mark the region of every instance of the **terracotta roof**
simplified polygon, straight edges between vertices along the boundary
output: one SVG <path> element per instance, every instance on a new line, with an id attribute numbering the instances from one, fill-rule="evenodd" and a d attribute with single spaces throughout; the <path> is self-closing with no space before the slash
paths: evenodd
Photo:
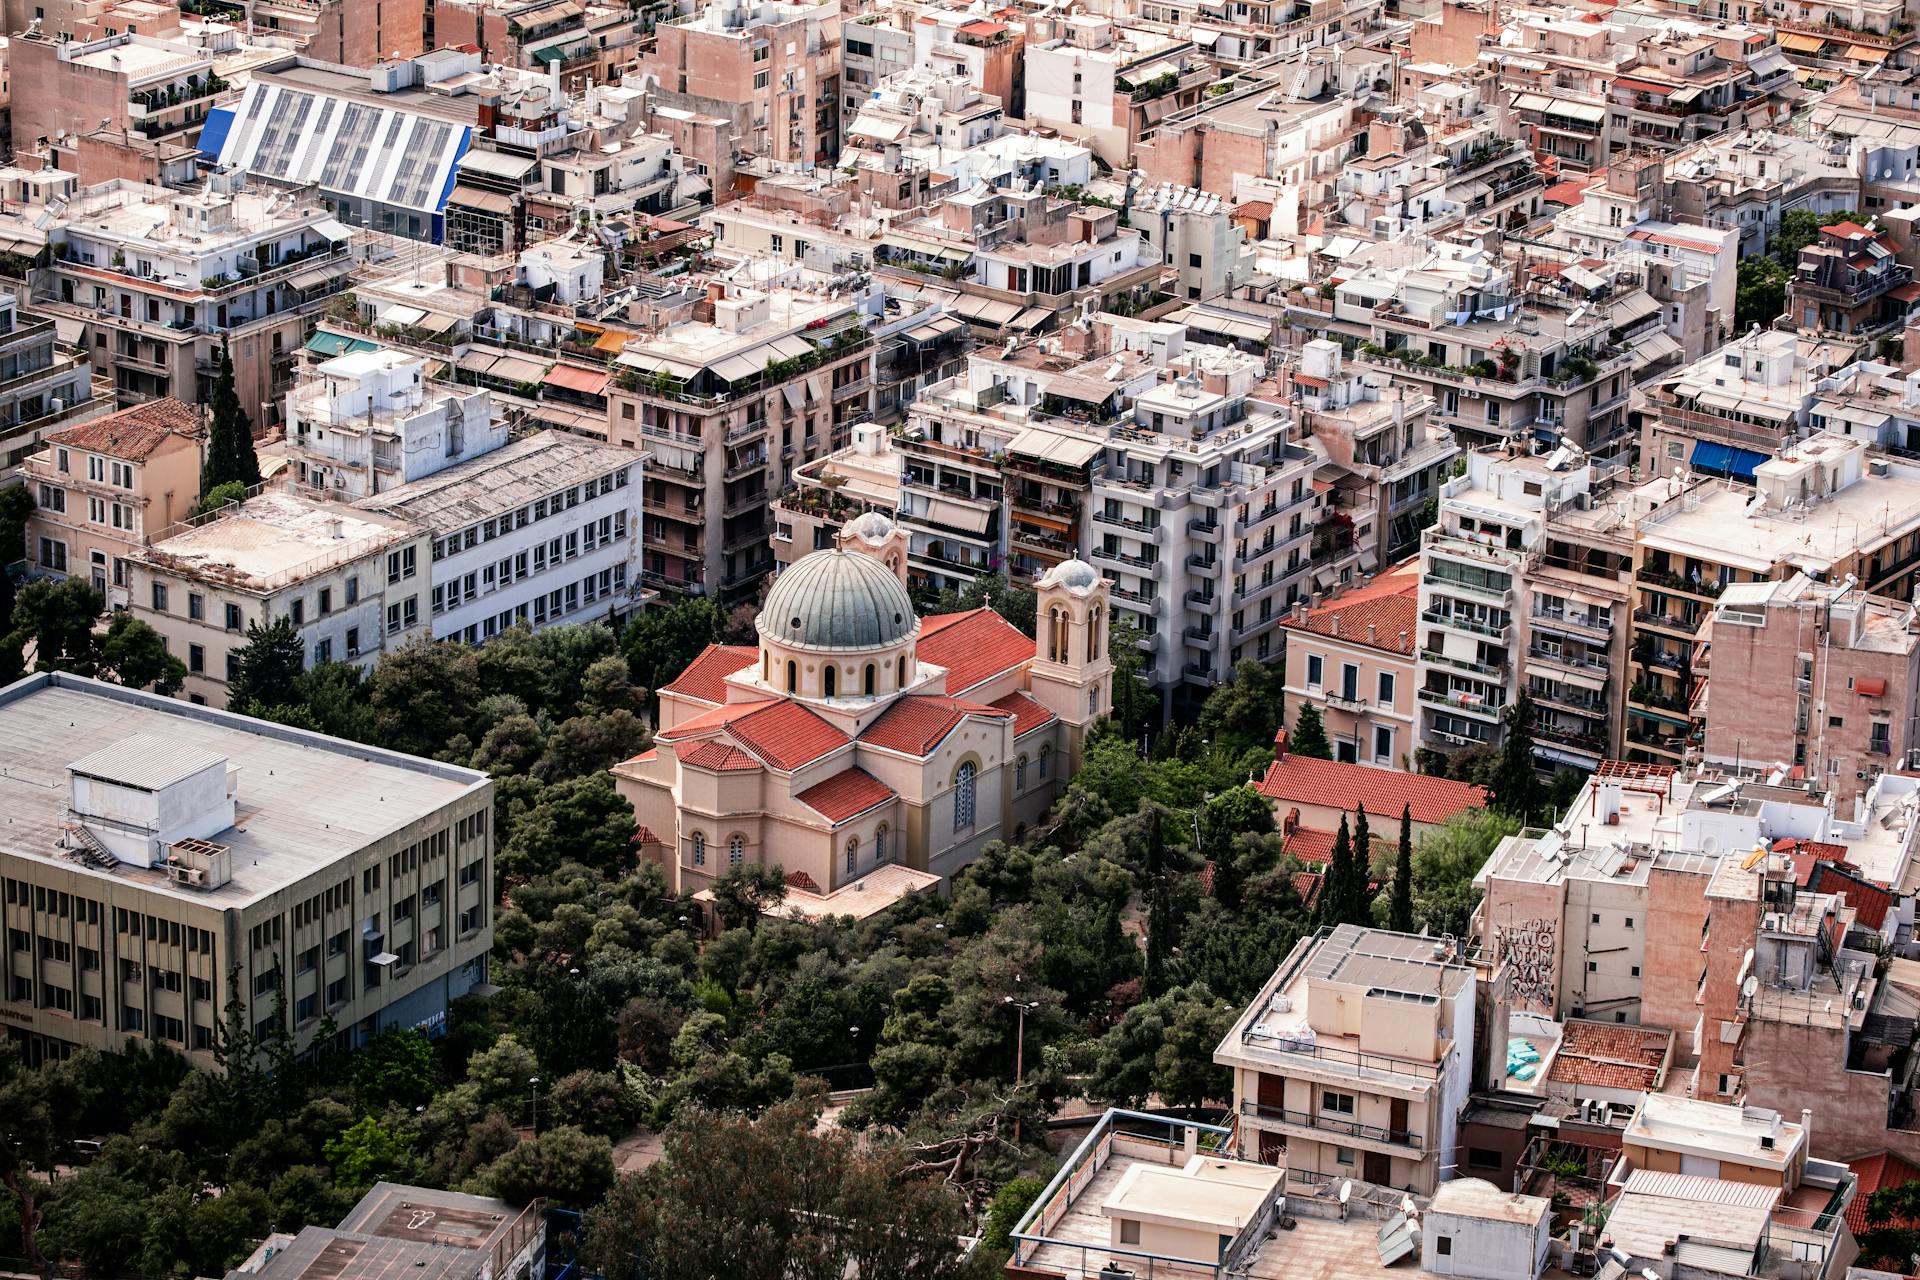
<path id="1" fill-rule="evenodd" d="M 1273 202 L 1269 200 L 1249 200 L 1235 207 L 1230 216 L 1261 220 L 1271 219 L 1273 211 Z"/>
<path id="2" fill-rule="evenodd" d="M 726 703 L 725 677 L 752 665 L 759 655 L 757 647 L 710 644 L 675 679 L 662 687 L 661 692 L 669 692 L 716 704 Z"/>
<path id="3" fill-rule="evenodd" d="M 1870 1197 L 1877 1191 L 1901 1186 L 1911 1181 L 1920 1180 L 1920 1167 L 1889 1151 L 1882 1151 L 1847 1162 L 1858 1181 L 1854 1195 L 1846 1213 L 1846 1221 L 1855 1234 L 1867 1230 L 1867 1213 Z M 1916 1225 L 1902 1222 L 1893 1224 L 1899 1226 Z"/>
<path id="4" fill-rule="evenodd" d="M 679 758 L 683 765 L 715 771 L 740 771 L 757 770 L 762 767 L 759 760 L 739 748 L 717 741 L 703 742 L 686 752 L 680 754 Z"/>
<path id="5" fill-rule="evenodd" d="M 642 825 L 637 827 L 632 843 L 640 845 L 653 844 L 659 844 L 663 843 L 649 827 Z"/>
<path id="6" fill-rule="evenodd" d="M 1309 911 L 1313 909 L 1325 879 L 1320 872 L 1302 871 L 1292 874 L 1292 882 L 1303 905 Z"/>
<path id="7" fill-rule="evenodd" d="M 1850 220 L 1846 220 L 1835 224 L 1820 227 L 1820 231 L 1825 234 L 1829 234 L 1848 239 L 1863 236 L 1871 236 L 1875 234 L 1865 227 Z"/>
<path id="8" fill-rule="evenodd" d="M 1024 693 L 1014 692 L 990 704 L 993 708 L 1013 714 L 1015 718 L 1015 738 L 1042 727 L 1055 719 L 1054 713 Z"/>
<path id="9" fill-rule="evenodd" d="M 46 437 L 47 443 L 61 445 L 133 461 L 144 461 L 171 436 L 189 437 L 197 433 L 200 424 L 197 410 L 170 396 L 75 425 Z"/>
<path id="10" fill-rule="evenodd" d="M 789 772 L 849 744 L 851 740 L 838 728 L 796 701 L 782 699 L 769 704 L 764 704 L 727 724 L 727 732 L 751 752 L 773 768 Z"/>
<path id="11" fill-rule="evenodd" d="M 900 698 L 865 729 L 860 738 L 863 743 L 919 757 L 927 756 L 969 713 L 999 717 L 1008 716 L 1010 712 L 959 699 L 927 695 L 909 695 Z"/>
<path id="12" fill-rule="evenodd" d="M 1669 1032 L 1643 1027 L 1569 1019 L 1564 1025 L 1560 1044 L 1547 1075 L 1550 1082 L 1574 1085 L 1644 1091 L 1657 1090 L 1662 1066 L 1666 1063 L 1672 1037 Z"/>
<path id="13" fill-rule="evenodd" d="M 1590 184 L 1588 180 L 1578 179 L 1556 183 L 1542 192 L 1541 199 L 1545 202 L 1570 207 L 1581 204 L 1584 198 L 1584 193 Z"/>
<path id="14" fill-rule="evenodd" d="M 1304 617 L 1285 617 L 1282 624 L 1294 630 L 1335 638 L 1346 643 L 1402 655 L 1412 655 L 1416 641 L 1419 583 L 1416 565 L 1410 561 L 1356 590 L 1345 592 L 1318 608 L 1305 611 Z M 1373 639 L 1368 639 L 1368 626 L 1373 626 Z"/>
<path id="15" fill-rule="evenodd" d="M 1315 865 L 1330 865 L 1332 850 L 1338 835 L 1334 832 L 1308 828 L 1298 828 L 1286 838 L 1283 848 L 1284 853 L 1303 863 Z"/>
<path id="16" fill-rule="evenodd" d="M 947 693 L 957 696 L 986 680 L 1030 660 L 1035 654 L 1034 642 L 990 609 L 982 608 L 955 615 L 942 615 L 922 620 L 922 629 L 916 648 L 918 659 L 948 668 Z"/>
<path id="17" fill-rule="evenodd" d="M 1808 880 L 1809 888 L 1816 893 L 1844 893 L 1847 904 L 1856 910 L 1856 923 L 1863 928 L 1878 931 L 1883 927 L 1893 899 L 1888 891 L 1847 870 L 1830 863 L 1822 862 L 1815 867 Z"/>
<path id="18" fill-rule="evenodd" d="M 787 873 L 786 882 L 790 887 L 817 894 L 823 892 L 817 882 L 813 879 L 810 874 L 803 870 L 798 870 Z"/>
<path id="19" fill-rule="evenodd" d="M 767 699 L 753 702 L 722 705 L 703 712 L 666 730 L 656 731 L 655 743 L 671 743 L 714 733 L 725 727 L 735 720 L 771 704 Z"/>
<path id="20" fill-rule="evenodd" d="M 893 789 L 862 769 L 851 768 L 799 793 L 796 798 L 836 824 L 861 814 L 895 797 Z"/>
<path id="21" fill-rule="evenodd" d="M 1355 764 L 1346 764 L 1288 754 L 1274 761 L 1256 789 L 1276 802 L 1308 804 L 1350 811 L 1364 804 L 1369 814 L 1396 821 L 1405 806 L 1411 808 L 1412 821 L 1436 825 L 1456 813 L 1485 806 L 1486 792 L 1480 787 L 1443 778 Z"/>

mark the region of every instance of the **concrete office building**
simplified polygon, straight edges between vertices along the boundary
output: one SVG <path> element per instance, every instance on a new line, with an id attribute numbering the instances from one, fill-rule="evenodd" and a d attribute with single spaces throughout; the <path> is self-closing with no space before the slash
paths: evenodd
<path id="1" fill-rule="evenodd" d="M 490 944 L 492 784 L 485 774 L 62 674 L 38 674 L 0 691 L 0 915 L 4 920 L 0 1021 L 34 1061 L 64 1057 L 80 1046 L 116 1051 L 139 1039 L 180 1050 L 195 1066 L 211 1067 L 215 1030 L 229 996 L 237 996 L 256 1035 L 284 1030 L 304 1052 L 329 1015 L 347 1047 L 392 1027 L 438 1027 L 450 1001 L 484 982 Z"/>

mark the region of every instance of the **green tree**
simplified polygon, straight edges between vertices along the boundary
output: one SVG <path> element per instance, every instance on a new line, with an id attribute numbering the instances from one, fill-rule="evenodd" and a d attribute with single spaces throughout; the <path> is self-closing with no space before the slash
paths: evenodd
<path id="1" fill-rule="evenodd" d="M 615 1176 L 610 1142 L 605 1135 L 590 1135 L 574 1125 L 561 1125 L 542 1132 L 530 1142 L 518 1143 L 487 1168 L 479 1179 L 488 1193 L 519 1206 L 542 1196 L 563 1207 L 585 1208 L 601 1201 L 613 1185 Z"/>
<path id="2" fill-rule="evenodd" d="M 1297 712 L 1294 727 L 1289 737 L 1287 748 L 1288 753 L 1305 757 L 1329 760 L 1333 758 L 1331 747 L 1324 729 L 1322 718 L 1317 705 L 1311 702 L 1303 702 Z"/>
<path id="3" fill-rule="evenodd" d="M 9 569 L 27 559 L 27 528 L 35 503 L 25 483 L 0 484 L 0 649 L 11 642 L 4 629 L 12 614 L 16 588 Z M 0 669 L 11 664 L 13 668 L 0 670 L 0 684 L 17 675 L 17 649 L 10 652 L 0 651 Z"/>
<path id="4" fill-rule="evenodd" d="M 1534 704 L 1529 694 L 1522 689 L 1503 714 L 1504 733 L 1490 791 L 1488 805 L 1518 818 L 1523 825 L 1542 807 L 1543 793 L 1533 748 Z"/>
<path id="5" fill-rule="evenodd" d="M 363 1107 L 376 1108 L 391 1104 L 409 1108 L 431 1101 L 435 1091 L 435 1058 L 432 1045 L 422 1033 L 411 1029 L 393 1028 L 376 1036 L 352 1055 L 350 1071 L 355 1098 Z"/>
<path id="6" fill-rule="evenodd" d="M 569 861 L 608 875 L 630 868 L 634 857 L 633 838 L 637 830 L 631 805 L 619 795 L 609 774 L 596 773 L 560 782 L 539 791 L 533 805 L 515 813 L 498 860 L 500 873 L 520 880 L 546 874 Z"/>
<path id="7" fill-rule="evenodd" d="M 202 512 L 210 512 L 232 504 L 244 503 L 247 495 L 247 485 L 239 480 L 228 480 L 205 491 L 200 498 L 198 509 Z"/>
<path id="8" fill-rule="evenodd" d="M 745 928 L 750 933 L 758 929 L 764 913 L 784 901 L 787 891 L 784 870 L 778 865 L 769 866 L 744 862 L 730 868 L 713 883 L 714 910 L 725 928 Z"/>
<path id="9" fill-rule="evenodd" d="M 324 1153 L 328 1163 L 334 1170 L 337 1182 L 343 1187 L 363 1190 L 378 1181 L 404 1181 L 411 1164 L 410 1144 L 405 1136 L 386 1127 L 370 1115 L 364 1117 L 325 1144 Z"/>
<path id="10" fill-rule="evenodd" d="M 1112 715 L 1127 741 L 1137 741 L 1155 713 L 1155 699 L 1144 675 L 1144 659 L 1140 650 L 1141 633 L 1126 611 L 1115 611 L 1108 632 L 1108 654 L 1113 672 L 1111 686 Z"/>
<path id="11" fill-rule="evenodd" d="M 1472 880 L 1502 839 L 1519 831 L 1520 821 L 1494 809 L 1470 809 L 1454 815 L 1439 827 L 1421 835 L 1414 857 L 1415 926 L 1433 934 L 1465 935 L 1480 894 Z"/>
<path id="12" fill-rule="evenodd" d="M 1796 209 L 1782 215 L 1779 227 L 1772 242 L 1774 261 L 1790 270 L 1797 266 L 1800 250 L 1816 241 L 1821 227 L 1849 221 L 1860 222 L 1859 215 L 1850 209 L 1821 215 L 1811 210 Z"/>
<path id="13" fill-rule="evenodd" d="M 1394 931 L 1411 932 L 1414 927 L 1413 884 L 1413 846 L 1410 806 L 1404 806 L 1391 887 L 1387 927 Z"/>
<path id="14" fill-rule="evenodd" d="M 203 469 L 202 490 L 204 494 L 234 481 L 248 488 L 262 483 L 252 432 L 252 422 L 237 393 L 229 343 L 223 338 L 215 373 L 209 408 L 209 428 L 206 459 Z"/>
<path id="15" fill-rule="evenodd" d="M 1346 899 L 1341 909 L 1341 917 L 1346 922 L 1364 926 L 1371 923 L 1370 875 L 1372 859 L 1372 846 L 1368 816 L 1363 804 L 1356 807 L 1352 839 L 1350 874 L 1344 887 Z"/>
<path id="16" fill-rule="evenodd" d="M 1768 328 L 1786 308 L 1786 287 L 1790 273 L 1774 258 L 1763 256 L 1743 258 L 1737 263 L 1734 325 L 1742 334 L 1754 327 Z"/>
<path id="17" fill-rule="evenodd" d="M 29 642 L 35 646 L 35 670 L 64 672 L 85 676 L 97 675 L 100 649 L 94 626 L 105 605 L 100 593 L 79 577 L 56 581 L 42 578 L 28 583 L 18 590 L 12 613 L 13 635 L 7 644 L 17 653 Z"/>
<path id="18" fill-rule="evenodd" d="M 299 695 L 300 678 L 305 668 L 305 645 L 288 615 L 280 615 L 263 626 L 257 621 L 248 623 L 246 642 L 236 654 L 234 672 L 229 681 L 229 708 L 258 715 L 263 710 L 294 704 Z"/>
<path id="19" fill-rule="evenodd" d="M 1920 1252 L 1920 1203 L 1920 1182 L 1911 1181 L 1876 1191 L 1868 1198 L 1865 1214 L 1866 1229 L 1859 1234 L 1857 1242 L 1860 1250 L 1859 1266 L 1890 1270 L 1904 1275 L 1911 1270 L 1911 1259 Z"/>
<path id="20" fill-rule="evenodd" d="M 171 696 L 180 691 L 187 673 L 185 665 L 167 651 L 164 639 L 150 625 L 126 612 L 114 614 L 100 649 L 99 670 L 101 677 L 131 688 L 148 689 L 164 696 Z"/>
<path id="21" fill-rule="evenodd" d="M 1352 880 L 1361 873 L 1357 871 L 1348 817 L 1343 813 L 1335 839 L 1319 896 L 1316 914 L 1322 923 L 1334 925 L 1348 922 L 1347 914 L 1353 899 Z"/>
<path id="22" fill-rule="evenodd" d="M 1195 727 L 1219 751 L 1236 753 L 1272 747 L 1284 704 L 1284 675 L 1281 667 L 1249 659 L 1238 664 L 1233 678 L 1216 687 L 1208 696 L 1201 710 Z"/>
<path id="23" fill-rule="evenodd" d="M 726 617 L 717 604 L 707 598 L 689 598 L 670 605 L 651 608 L 639 613 L 628 625 L 620 638 L 620 647 L 627 660 L 632 680 L 651 692 L 676 678 L 703 649 L 719 641 L 726 625 Z"/>
<path id="24" fill-rule="evenodd" d="M 995 1194 L 990 1206 L 981 1240 L 983 1249 L 1005 1254 L 1012 1248 L 1011 1233 L 1026 1211 L 1045 1189 L 1046 1183 L 1037 1177 L 1023 1176 L 1004 1184 Z"/>

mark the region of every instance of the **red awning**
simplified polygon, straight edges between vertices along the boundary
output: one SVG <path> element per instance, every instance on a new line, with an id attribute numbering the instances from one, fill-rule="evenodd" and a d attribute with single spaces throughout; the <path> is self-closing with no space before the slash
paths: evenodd
<path id="1" fill-rule="evenodd" d="M 545 384 L 589 395 L 602 395 L 609 380 L 609 373 L 581 368 L 565 364 L 555 364 L 542 380 Z"/>
<path id="2" fill-rule="evenodd" d="M 1920 299 L 1920 282 L 1908 282 L 1889 291 L 1889 296 L 1900 302 L 1912 302 Z"/>
<path id="3" fill-rule="evenodd" d="M 1855 682 L 1855 691 L 1862 696 L 1873 697 L 1881 697 L 1885 695 L 1886 689 L 1886 681 L 1882 678 L 1858 678 Z"/>

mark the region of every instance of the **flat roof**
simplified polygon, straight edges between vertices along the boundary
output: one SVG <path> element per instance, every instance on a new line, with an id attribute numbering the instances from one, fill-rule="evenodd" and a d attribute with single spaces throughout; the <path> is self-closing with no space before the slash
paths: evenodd
<path id="1" fill-rule="evenodd" d="M 276 590 L 304 577 L 380 552 L 390 546 L 419 536 L 419 531 L 377 513 L 363 513 L 356 508 L 317 501 L 292 493 L 266 490 L 224 514 L 152 543 L 134 558 L 156 568 L 242 590 L 261 592 Z"/>
<path id="2" fill-rule="evenodd" d="M 1650 1094 L 1644 1098 L 1623 1134 L 1624 1143 L 1648 1145 L 1663 1149 L 1704 1152 L 1748 1164 L 1784 1167 L 1805 1139 L 1801 1125 L 1786 1123 L 1776 1111 L 1662 1094 Z M 1773 1146 L 1762 1146 L 1762 1138 L 1772 1136 Z"/>
<path id="3" fill-rule="evenodd" d="M 468 1249 L 482 1249 L 509 1227 L 520 1211 L 501 1199 L 380 1181 L 371 1187 L 337 1227 L 341 1231 Z"/>
<path id="4" fill-rule="evenodd" d="M 156 791 L 225 762 L 222 756 L 154 734 L 136 734 L 113 743 L 71 764 L 69 768 L 72 773 L 139 790 Z"/>
<path id="5" fill-rule="evenodd" d="M 0 690 L 0 852 L 198 904 L 232 909 L 271 894 L 464 797 L 485 793 L 491 781 L 482 773 L 75 676 L 41 673 Z M 60 848 L 69 794 L 68 769 L 73 762 L 149 754 L 125 744 L 143 739 L 169 743 L 181 761 L 222 758 L 238 769 L 236 826 L 216 836 L 232 850 L 232 881 L 214 890 L 177 886 L 162 870 L 123 865 L 106 870 L 68 858 Z M 154 758 L 152 778 L 170 773 Z"/>
<path id="6" fill-rule="evenodd" d="M 357 509 L 388 513 L 424 523 L 440 532 L 519 508 L 539 498 L 626 467 L 639 465 L 646 455 L 630 449 L 603 445 L 562 433 L 539 432 L 511 442 L 474 459 L 355 503 Z"/>

